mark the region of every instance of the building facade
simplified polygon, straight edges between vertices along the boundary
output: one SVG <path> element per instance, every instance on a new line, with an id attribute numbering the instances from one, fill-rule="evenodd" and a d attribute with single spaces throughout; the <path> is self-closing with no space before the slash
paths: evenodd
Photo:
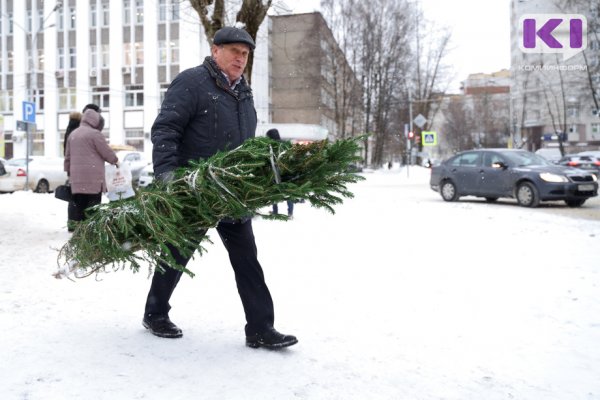
<path id="1" fill-rule="evenodd" d="M 599 67 L 600 43 L 597 38 L 599 7 L 599 1 L 511 0 L 511 69 L 513 79 L 511 89 L 511 121 L 515 144 L 533 151 L 543 147 L 558 147 L 560 138 L 563 142 L 565 152 L 570 153 L 590 149 L 600 149 L 600 124 L 598 98 L 600 91 L 600 72 Z M 523 52 L 524 36 L 521 18 L 528 14 L 584 14 L 587 18 L 587 49 L 567 59 L 563 59 L 563 54 L 546 52 Z M 537 34 L 535 45 L 541 47 L 540 38 Z"/>
<path id="2" fill-rule="evenodd" d="M 35 131 L 30 133 L 30 153 L 36 155 L 61 156 L 64 133 L 70 111 L 80 111 L 85 104 L 92 102 L 98 104 L 106 121 L 104 132 L 111 143 L 131 145 L 142 151 L 151 151 L 150 129 L 169 83 L 180 71 L 200 64 L 210 51 L 197 14 L 188 3 L 177 0 L 66 0 L 62 1 L 22 0 L 0 0 L 0 154 L 6 158 L 26 153 L 25 131 L 18 130 L 17 122 L 23 119 L 23 101 L 35 103 Z M 266 67 L 266 33 L 261 29 L 257 43 L 253 87 L 258 95 L 256 99 L 259 121 L 268 122 L 268 104 L 266 100 L 268 67 Z"/>
<path id="3" fill-rule="evenodd" d="M 70 111 L 80 111 L 88 103 L 98 103 L 106 122 L 103 132 L 110 143 L 130 145 L 144 152 L 151 151 L 150 130 L 170 82 L 180 71 L 201 64 L 210 50 L 197 14 L 187 0 L 0 0 L 0 157 L 8 158 L 25 155 L 28 143 L 31 155 L 62 156 L 64 135 Z M 310 124 L 311 134 L 333 138 L 342 130 L 336 121 L 335 104 L 336 93 L 333 78 L 335 68 L 327 61 L 331 54 L 339 55 L 339 48 L 320 13 L 297 15 L 269 15 L 258 31 L 254 56 L 252 84 L 260 134 L 273 123 L 295 124 L 294 129 L 302 132 L 302 124 Z M 35 127 L 27 133 L 22 124 L 24 102 L 35 104 Z"/>
<path id="4" fill-rule="evenodd" d="M 270 111 L 271 121 L 275 123 L 302 123 L 318 125 L 328 130 L 329 139 L 333 140 L 344 136 L 353 136 L 362 130 L 362 125 L 356 121 L 362 121 L 362 97 L 361 86 L 322 15 L 317 12 L 309 13 L 271 16 L 269 24 L 270 102 Z"/>

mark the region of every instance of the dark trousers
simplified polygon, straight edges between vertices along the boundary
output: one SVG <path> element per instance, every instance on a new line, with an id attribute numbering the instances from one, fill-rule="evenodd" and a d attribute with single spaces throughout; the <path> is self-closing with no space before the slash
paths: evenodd
<path id="1" fill-rule="evenodd" d="M 287 203 L 287 210 L 289 216 L 293 215 L 294 203 L 293 201 L 288 200 Z M 279 204 L 275 203 L 273 205 L 273 214 L 278 214 L 278 205 Z"/>
<path id="2" fill-rule="evenodd" d="M 257 258 L 257 250 L 250 220 L 243 223 L 221 223 L 217 226 L 217 230 L 224 245 L 229 254 L 230 261 L 234 271 L 237 287 L 243 306 L 247 323 L 245 329 L 247 336 L 263 331 L 268 327 L 274 326 L 274 311 L 272 299 L 264 278 L 262 268 Z M 145 314 L 168 314 L 170 307 L 169 300 L 183 272 L 164 266 L 166 272 L 155 271 L 145 307 Z M 179 265 L 186 266 L 192 256 L 182 256 L 180 252 L 176 249 L 169 247 Z"/>
<path id="3" fill-rule="evenodd" d="M 68 203 L 68 219 L 74 221 L 81 221 L 85 220 L 85 211 L 90 208 L 101 203 L 102 193 L 94 194 L 82 194 L 78 193 L 72 195 L 72 199 Z"/>

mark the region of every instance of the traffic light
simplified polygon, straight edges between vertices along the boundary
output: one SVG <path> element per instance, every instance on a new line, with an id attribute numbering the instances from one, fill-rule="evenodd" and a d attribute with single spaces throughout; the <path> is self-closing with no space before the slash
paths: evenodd
<path id="1" fill-rule="evenodd" d="M 413 140 L 414 136 L 414 132 L 413 131 L 409 131 L 408 134 L 408 138 L 409 140 Z"/>
<path id="2" fill-rule="evenodd" d="M 421 141 L 421 135 L 419 134 L 420 135 L 416 135 L 415 138 L 415 143 L 416 145 L 420 145 Z"/>

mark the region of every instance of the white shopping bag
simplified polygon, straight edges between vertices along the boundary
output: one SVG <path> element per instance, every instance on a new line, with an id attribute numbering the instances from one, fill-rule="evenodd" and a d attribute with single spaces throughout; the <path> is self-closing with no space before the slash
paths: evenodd
<path id="1" fill-rule="evenodd" d="M 107 197 L 112 201 L 129 198 L 135 196 L 135 193 L 132 186 L 132 174 L 128 164 L 126 163 L 121 163 L 118 167 L 111 165 L 105 166 L 105 176 L 108 193 L 107 192 Z"/>

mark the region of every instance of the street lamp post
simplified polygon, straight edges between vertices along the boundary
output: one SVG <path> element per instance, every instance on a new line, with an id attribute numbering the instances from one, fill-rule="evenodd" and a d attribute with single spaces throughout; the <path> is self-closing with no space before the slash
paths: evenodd
<path id="1" fill-rule="evenodd" d="M 38 60 L 37 43 L 38 34 L 45 30 L 47 28 L 54 27 L 55 24 L 46 25 L 46 23 L 53 13 L 54 13 L 62 8 L 62 0 L 58 0 L 55 6 L 51 11 L 44 19 L 38 28 L 34 32 L 34 17 L 32 12 L 32 27 L 30 39 L 30 49 L 31 53 L 30 64 L 29 97 L 30 101 L 35 105 L 36 96 L 36 92 L 38 88 L 37 79 Z M 27 123 L 26 136 L 26 175 L 25 190 L 28 190 L 29 186 L 29 171 L 30 143 L 32 136 L 36 129 L 35 124 Z"/>

